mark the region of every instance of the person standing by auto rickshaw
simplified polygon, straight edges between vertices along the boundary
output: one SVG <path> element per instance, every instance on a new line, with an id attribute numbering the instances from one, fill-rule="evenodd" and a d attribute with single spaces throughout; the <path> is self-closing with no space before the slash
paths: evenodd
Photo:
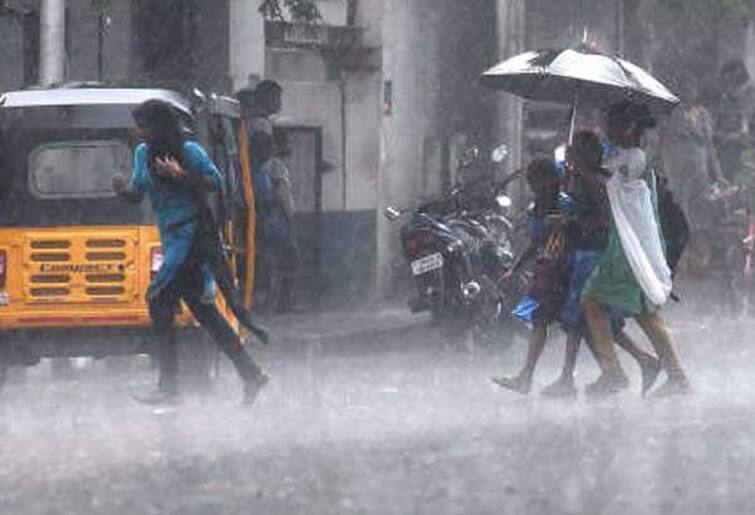
<path id="1" fill-rule="evenodd" d="M 614 346 L 609 312 L 610 308 L 634 317 L 652 344 L 668 377 L 667 383 L 658 390 L 657 394 L 671 394 L 689 392 L 690 386 L 685 371 L 672 345 L 668 329 L 658 311 L 671 295 L 671 272 L 667 264 L 656 207 L 656 178 L 640 145 L 643 132 L 655 126 L 655 121 L 646 105 L 626 101 L 612 105 L 607 112 L 607 134 L 613 148 L 604 166 L 613 175 L 607 183 L 607 189 L 612 219 L 606 247 L 582 292 L 582 304 L 602 371 L 598 380 L 588 386 L 586 392 L 593 394 L 613 393 L 628 386 L 628 380 L 618 360 Z"/>
<path id="2" fill-rule="evenodd" d="M 244 88 L 235 95 L 241 104 L 242 114 L 248 126 L 249 133 L 263 132 L 273 136 L 273 125 L 272 118 L 280 112 L 282 105 L 282 88 L 278 82 L 271 80 L 264 80 L 258 84 L 253 88 Z"/>
<path id="3" fill-rule="evenodd" d="M 179 396 L 178 373 L 178 343 L 173 323 L 182 299 L 199 323 L 206 329 L 233 364 L 244 383 L 243 404 L 251 404 L 269 379 L 255 362 L 245 351 L 237 334 L 220 313 L 214 303 L 202 303 L 208 271 L 207 260 L 202 250 L 198 230 L 201 208 L 196 191 L 217 191 L 223 188 L 222 177 L 201 145 L 183 137 L 179 117 L 175 109 L 164 101 L 148 100 L 133 111 L 139 137 L 142 141 L 134 151 L 133 171 L 130 181 L 120 174 L 113 176 L 113 188 L 120 197 L 132 203 L 139 203 L 146 194 L 156 216 L 164 257 L 163 264 L 151 283 L 146 294 L 152 320 L 159 371 L 158 387 L 153 393 L 139 400 L 148 404 L 167 404 L 176 402 Z"/>
<path id="4" fill-rule="evenodd" d="M 259 240 L 269 278 L 270 305 L 279 313 L 292 312 L 295 308 L 294 297 L 294 285 L 300 262 L 300 252 L 293 224 L 295 207 L 289 170 L 283 160 L 276 156 L 275 138 L 264 132 L 255 132 L 251 138 L 251 152 L 254 163 L 254 181 L 256 205 L 259 223 Z"/>

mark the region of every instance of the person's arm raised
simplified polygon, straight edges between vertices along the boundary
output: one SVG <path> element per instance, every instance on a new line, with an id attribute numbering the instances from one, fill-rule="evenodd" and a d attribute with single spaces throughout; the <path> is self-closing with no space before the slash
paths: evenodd
<path id="1" fill-rule="evenodd" d="M 123 174 L 117 173 L 112 176 L 112 186 L 117 196 L 131 203 L 140 203 L 143 199 L 145 188 L 144 181 L 146 154 L 146 147 L 138 146 L 134 153 L 134 162 L 132 170 L 131 178 L 129 181 Z"/>

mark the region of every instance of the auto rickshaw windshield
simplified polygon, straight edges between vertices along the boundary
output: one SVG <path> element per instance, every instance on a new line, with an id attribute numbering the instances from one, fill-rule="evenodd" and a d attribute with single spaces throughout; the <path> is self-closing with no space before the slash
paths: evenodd
<path id="1" fill-rule="evenodd" d="M 141 209 L 136 209 L 116 199 L 111 186 L 111 177 L 115 172 L 130 176 L 133 147 L 136 143 L 131 126 L 90 128 L 78 123 L 34 124 L 39 112 L 30 117 L 7 116 L 9 110 L 5 109 L 5 116 L 0 115 L 0 150 L 2 157 L 0 161 L 0 218 L 3 227 L 16 226 L 94 225 L 149 224 L 153 220 L 147 203 L 142 203 Z"/>

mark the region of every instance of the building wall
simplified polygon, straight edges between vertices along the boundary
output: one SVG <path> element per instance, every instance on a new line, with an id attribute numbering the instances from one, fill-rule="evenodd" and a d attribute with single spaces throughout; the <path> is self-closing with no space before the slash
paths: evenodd
<path id="1" fill-rule="evenodd" d="M 307 127 L 321 130 L 322 162 L 320 175 L 322 212 L 318 217 L 320 230 L 320 301 L 326 305 L 341 304 L 369 295 L 374 285 L 375 255 L 375 229 L 380 148 L 379 130 L 380 74 L 378 70 L 339 71 L 332 60 L 325 57 L 320 50 L 267 48 L 265 78 L 277 80 L 283 87 L 283 108 L 276 122 L 279 127 Z M 305 219 L 301 226 L 312 227 Z"/>
<path id="2" fill-rule="evenodd" d="M 98 40 L 98 15 L 90 0 L 67 0 L 67 63 L 66 72 L 68 81 L 89 81 L 118 82 L 127 81 L 132 73 L 132 7 L 130 2 L 118 1 L 112 2 L 108 14 L 110 21 L 103 38 L 103 75 L 99 77 Z"/>
<path id="3" fill-rule="evenodd" d="M 212 91 L 224 93 L 233 92 L 233 84 L 230 66 L 230 41 L 228 36 L 230 15 L 228 0 L 217 0 L 210 2 L 206 1 L 196 2 L 198 7 L 197 18 L 197 54 L 198 58 L 196 75 L 199 79 L 199 85 Z"/>
<path id="4" fill-rule="evenodd" d="M 0 17 L 0 91 L 12 90 L 19 88 L 23 85 L 23 37 L 22 26 L 16 19 L 8 17 Z"/>
<path id="5" fill-rule="evenodd" d="M 146 75 L 138 41 L 137 24 L 139 20 L 136 14 L 139 7 L 147 9 L 148 5 L 145 1 L 123 0 L 111 0 L 108 12 L 110 22 L 104 37 L 103 77 L 99 77 L 98 56 L 98 15 L 90 0 L 66 0 L 67 18 L 66 51 L 66 81 L 96 81 L 100 78 L 106 82 L 142 82 Z M 198 85 L 217 92 L 229 92 L 234 89 L 233 80 L 242 86 L 250 73 L 262 74 L 261 60 L 247 64 L 243 56 L 237 56 L 236 69 L 231 67 L 231 36 L 237 37 L 245 32 L 248 26 L 235 31 L 231 31 L 229 2 L 224 0 L 215 2 L 197 2 L 197 30 L 193 43 L 196 49 L 197 62 L 190 74 Z M 22 33 L 20 23 L 4 16 L 0 21 L 0 63 L 4 69 L 0 77 L 0 89 L 14 89 L 23 86 Z M 39 2 L 35 0 L 17 0 L 9 5 L 38 10 Z M 248 48 L 261 48 L 262 42 L 256 42 L 257 46 L 250 44 Z M 162 80 L 177 79 L 172 75 L 158 78 Z"/>
<path id="6" fill-rule="evenodd" d="M 360 2 L 356 22 L 364 31 L 364 46 L 374 49 L 362 68 L 343 72 L 317 50 L 292 50 L 268 49 L 266 53 L 266 77 L 278 80 L 284 86 L 283 111 L 278 123 L 291 126 L 301 125 L 322 127 L 325 168 L 322 177 L 323 213 L 351 226 L 332 226 L 341 238 L 351 242 L 353 247 L 372 249 L 376 256 L 352 255 L 353 259 L 370 261 L 369 267 L 359 267 L 359 274 L 368 274 L 370 283 L 376 281 L 382 294 L 393 291 L 398 271 L 406 268 L 398 242 L 398 225 L 385 221 L 380 212 L 389 204 L 415 206 L 430 196 L 438 194 L 452 172 L 442 158 L 443 148 L 455 141 L 488 143 L 492 123 L 491 108 L 494 104 L 494 95 L 476 87 L 478 74 L 494 59 L 494 2 L 475 0 L 462 3 L 450 0 L 385 0 L 381 2 Z M 320 3 L 325 23 L 342 24 L 346 15 L 346 1 L 328 0 Z M 383 101 L 387 82 L 392 92 L 390 112 L 384 112 Z M 363 233 L 366 218 L 372 219 L 372 233 Z"/>
<path id="7" fill-rule="evenodd" d="M 12 16 L 0 16 L 0 91 L 18 89 L 24 85 L 24 60 L 23 55 L 24 49 L 22 20 Z M 34 9 L 38 2 L 34 0 L 6 0 L 5 5 L 21 12 Z"/>
<path id="8" fill-rule="evenodd" d="M 523 159 L 522 144 L 522 112 L 523 102 L 515 96 L 498 91 L 495 96 L 497 115 L 493 130 L 497 141 L 505 142 L 509 148 L 509 156 L 502 167 L 505 174 L 511 173 L 522 166 Z M 509 1 L 498 1 L 496 7 L 496 31 L 497 53 L 495 61 L 499 62 L 509 57 L 525 51 L 525 36 L 526 0 L 511 0 Z M 521 208 L 525 201 L 524 187 L 520 180 L 509 186 L 508 192 L 515 202 L 515 209 Z"/>
<path id="9" fill-rule="evenodd" d="M 67 15 L 66 56 L 66 81 L 99 81 L 98 58 L 98 23 L 97 12 L 92 7 L 91 0 L 66 0 Z M 104 40 L 103 81 L 123 81 L 132 77 L 132 10 L 130 1 L 116 0 L 111 3 L 110 16 L 111 22 Z M 16 89 L 23 86 L 23 35 L 20 22 L 9 18 L 0 18 L 0 65 L 3 71 L 0 75 L 0 90 Z M 39 1 L 11 2 L 14 7 L 39 11 Z"/>
<path id="10" fill-rule="evenodd" d="M 229 0 L 229 24 L 228 28 L 230 75 L 234 92 L 250 84 L 250 79 L 263 77 L 265 71 L 264 22 L 255 3 L 247 0 Z"/>
<path id="11" fill-rule="evenodd" d="M 397 0 L 386 0 L 383 21 L 383 81 L 390 81 L 392 94 L 392 107 L 390 115 L 384 113 L 381 130 L 380 197 L 380 212 L 385 206 L 395 204 L 409 208 L 419 201 L 426 138 L 438 135 L 432 124 L 439 119 L 435 105 L 439 97 L 437 84 L 438 58 L 437 34 L 440 9 L 433 8 L 431 0 L 408 2 Z M 378 283 L 382 294 L 387 296 L 397 288 L 402 269 L 401 249 L 399 239 L 399 224 L 391 222 L 380 216 L 378 220 Z"/>

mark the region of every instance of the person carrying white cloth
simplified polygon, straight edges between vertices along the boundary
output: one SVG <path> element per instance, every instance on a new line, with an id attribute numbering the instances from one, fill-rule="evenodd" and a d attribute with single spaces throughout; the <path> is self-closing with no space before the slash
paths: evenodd
<path id="1" fill-rule="evenodd" d="M 665 323 L 658 312 L 671 295 L 671 273 L 665 259 L 664 245 L 657 212 L 656 178 L 640 145 L 643 132 L 656 124 L 646 105 L 626 101 L 612 105 L 607 112 L 607 134 L 613 148 L 604 165 L 612 174 L 606 186 L 612 215 L 612 224 L 606 249 L 583 291 L 582 302 L 586 317 L 596 348 L 602 371 L 598 380 L 587 387 L 588 393 L 611 393 L 627 387 L 628 380 L 617 358 L 612 337 L 608 308 L 622 312 L 636 320 L 653 345 L 668 376 L 668 382 L 658 390 L 658 394 L 682 393 L 690 390 L 689 381 L 671 342 Z"/>

